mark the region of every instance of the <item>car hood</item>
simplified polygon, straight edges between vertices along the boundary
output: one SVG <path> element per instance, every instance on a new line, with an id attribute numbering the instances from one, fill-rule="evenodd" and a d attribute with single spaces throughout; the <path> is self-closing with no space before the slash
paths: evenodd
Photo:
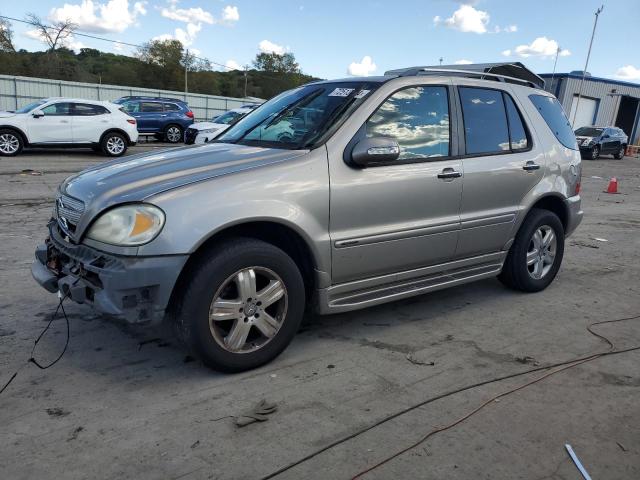
<path id="1" fill-rule="evenodd" d="M 190 128 L 198 130 L 217 129 L 216 130 L 228 127 L 228 125 L 211 122 L 199 122 L 191 125 L 189 128 Z"/>
<path id="2" fill-rule="evenodd" d="M 153 195 L 193 183 L 245 170 L 277 163 L 303 155 L 307 151 L 264 148 L 231 144 L 217 143 L 194 147 L 192 146 L 154 152 L 122 158 L 95 166 L 68 178 L 60 187 L 61 192 L 84 202 L 86 210 L 76 228 L 76 236 L 80 237 L 88 224 L 101 211 L 113 205 L 122 203 L 143 201 Z"/>
<path id="3" fill-rule="evenodd" d="M 9 118 L 14 116 L 17 114 L 14 112 L 0 111 L 0 118 Z"/>

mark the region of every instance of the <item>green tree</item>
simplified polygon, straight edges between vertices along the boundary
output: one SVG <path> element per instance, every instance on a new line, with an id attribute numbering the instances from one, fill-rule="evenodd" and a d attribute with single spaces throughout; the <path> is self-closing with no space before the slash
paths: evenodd
<path id="1" fill-rule="evenodd" d="M 281 55 L 274 53 L 259 53 L 253 62 L 255 69 L 260 71 L 282 73 L 288 73 L 297 74 L 301 73 L 297 62 L 293 53 L 288 52 Z"/>

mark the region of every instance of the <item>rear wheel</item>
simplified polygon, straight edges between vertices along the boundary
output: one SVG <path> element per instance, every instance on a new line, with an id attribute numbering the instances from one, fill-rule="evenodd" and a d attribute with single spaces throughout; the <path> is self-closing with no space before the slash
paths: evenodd
<path id="1" fill-rule="evenodd" d="M 0 129 L 0 156 L 14 156 L 18 154 L 22 151 L 24 144 L 23 140 L 21 135 L 15 131 L 10 129 Z"/>
<path id="2" fill-rule="evenodd" d="M 183 132 L 181 127 L 177 125 L 169 125 L 165 130 L 165 136 L 166 140 L 170 143 L 177 143 L 183 141 Z"/>
<path id="3" fill-rule="evenodd" d="M 108 156 L 113 157 L 117 157 L 121 156 L 126 152 L 127 148 L 127 142 L 126 138 L 122 134 L 115 132 L 109 132 L 103 136 L 101 143 L 101 148 L 103 153 Z"/>
<path id="4" fill-rule="evenodd" d="M 182 337 L 207 366 L 218 370 L 236 372 L 258 367 L 279 355 L 294 337 L 302 319 L 305 303 L 305 291 L 301 274 L 294 261 L 280 249 L 270 244 L 257 240 L 240 238 L 223 243 L 207 254 L 198 263 L 179 298 L 175 314 L 178 328 Z"/>
<path id="5" fill-rule="evenodd" d="M 621 159 L 624 157 L 625 149 L 624 145 L 622 145 L 614 155 L 614 158 L 617 159 Z"/>
<path id="6" fill-rule="evenodd" d="M 535 292 L 545 289 L 554 279 L 560 267 L 564 251 L 564 228 L 557 215 L 548 210 L 538 209 L 533 209 L 529 214 L 522 225 L 510 250 L 499 278 L 503 283 L 511 288 L 527 292 Z"/>

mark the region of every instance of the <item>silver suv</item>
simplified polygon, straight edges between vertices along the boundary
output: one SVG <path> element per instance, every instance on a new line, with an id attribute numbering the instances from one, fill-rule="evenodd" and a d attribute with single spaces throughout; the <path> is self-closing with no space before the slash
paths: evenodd
<path id="1" fill-rule="evenodd" d="M 387 72 L 384 76 L 315 82 L 280 94 L 248 115 L 213 143 L 139 155 L 102 164 L 68 178 L 60 185 L 47 240 L 37 248 L 31 273 L 44 288 L 134 323 L 172 319 L 184 340 L 207 365 L 220 370 L 239 371 L 254 368 L 276 357 L 295 336 L 306 306 L 325 314 L 359 309 L 497 275 L 505 285 L 528 293 L 542 290 L 552 282 L 561 265 L 565 241 L 582 219 L 580 195 L 581 158 L 574 134 L 557 99 L 541 88 L 542 81 L 520 64 L 461 71 L 422 67 Z"/>

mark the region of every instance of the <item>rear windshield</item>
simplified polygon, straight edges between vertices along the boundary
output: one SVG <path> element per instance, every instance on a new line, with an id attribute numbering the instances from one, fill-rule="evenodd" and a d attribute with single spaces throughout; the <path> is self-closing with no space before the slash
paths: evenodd
<path id="1" fill-rule="evenodd" d="M 543 95 L 532 94 L 528 96 L 541 115 L 559 142 L 566 147 L 574 150 L 578 150 L 577 142 L 574 133 L 562 107 L 556 98 Z"/>
<path id="2" fill-rule="evenodd" d="M 581 127 L 575 131 L 576 136 L 580 136 L 597 137 L 601 135 L 603 131 L 603 129 L 599 128 L 585 127 Z"/>

